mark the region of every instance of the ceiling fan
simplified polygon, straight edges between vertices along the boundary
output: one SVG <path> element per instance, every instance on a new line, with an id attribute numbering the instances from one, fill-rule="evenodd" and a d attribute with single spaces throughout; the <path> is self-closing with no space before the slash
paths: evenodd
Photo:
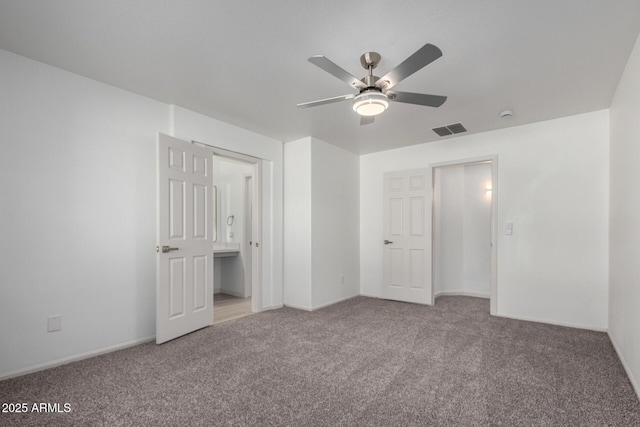
<path id="1" fill-rule="evenodd" d="M 366 52 L 360 58 L 360 63 L 369 73 L 360 80 L 324 56 L 318 55 L 310 57 L 308 61 L 343 81 L 350 86 L 359 90 L 359 94 L 350 94 L 314 101 L 297 104 L 298 107 L 305 108 L 348 100 L 353 100 L 353 110 L 361 116 L 361 125 L 372 123 L 375 116 L 385 111 L 391 101 L 434 107 L 439 107 L 447 100 L 446 96 L 394 91 L 389 90 L 401 81 L 442 56 L 442 51 L 434 45 L 427 43 L 397 66 L 382 77 L 373 76 L 373 71 L 381 61 L 381 55 L 376 52 Z"/>

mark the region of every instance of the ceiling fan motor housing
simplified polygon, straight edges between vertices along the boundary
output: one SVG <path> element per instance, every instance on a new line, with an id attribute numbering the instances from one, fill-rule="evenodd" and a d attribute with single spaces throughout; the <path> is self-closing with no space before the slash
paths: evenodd
<path id="1" fill-rule="evenodd" d="M 353 104 L 353 108 L 355 112 L 362 116 L 375 116 L 385 111 L 388 106 L 388 97 L 378 89 L 366 89 L 354 98 Z"/>

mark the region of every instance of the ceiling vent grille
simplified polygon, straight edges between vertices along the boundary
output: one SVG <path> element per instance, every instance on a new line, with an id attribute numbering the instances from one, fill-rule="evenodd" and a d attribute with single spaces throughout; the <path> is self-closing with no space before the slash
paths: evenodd
<path id="1" fill-rule="evenodd" d="M 462 123 L 451 124 L 446 126 L 434 128 L 432 130 L 441 137 L 450 135 L 455 134 L 466 132 L 467 130 Z"/>
<path id="2" fill-rule="evenodd" d="M 453 134 L 447 127 L 440 127 L 436 128 L 431 129 L 441 137 Z"/>

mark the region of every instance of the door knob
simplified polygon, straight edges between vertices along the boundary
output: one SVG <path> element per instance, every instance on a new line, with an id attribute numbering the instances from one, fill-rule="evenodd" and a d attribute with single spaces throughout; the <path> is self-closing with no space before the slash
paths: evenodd
<path id="1" fill-rule="evenodd" d="M 384 242 L 385 245 L 392 244 L 393 244 L 393 241 L 392 241 L 385 239 Z"/>
<path id="2" fill-rule="evenodd" d="M 167 253 L 171 251 L 179 250 L 179 248 L 177 248 L 166 246 L 162 246 L 161 248 L 161 252 L 163 253 Z M 156 251 L 159 252 L 160 252 L 160 248 L 158 247 L 156 247 Z"/>

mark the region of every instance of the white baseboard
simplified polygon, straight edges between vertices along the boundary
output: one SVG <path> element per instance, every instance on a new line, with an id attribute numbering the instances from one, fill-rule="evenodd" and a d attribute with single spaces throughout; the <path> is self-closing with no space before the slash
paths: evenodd
<path id="1" fill-rule="evenodd" d="M 336 304 L 356 297 L 360 295 L 358 294 L 354 294 L 349 296 L 348 296 L 337 299 L 333 301 L 318 305 L 311 308 L 311 311 L 317 310 L 322 308 Z"/>
<path id="2" fill-rule="evenodd" d="M 479 298 L 490 299 L 490 294 L 462 291 L 439 291 L 434 294 L 434 298 L 437 298 L 441 296 L 465 296 Z"/>
<path id="3" fill-rule="evenodd" d="M 569 327 L 573 328 L 589 330 L 600 332 L 607 332 L 607 328 L 598 327 L 594 326 L 568 322 L 554 321 L 550 320 L 531 317 L 500 313 L 496 313 L 495 317 L 503 317 L 518 320 L 549 324 L 559 326 Z"/>
<path id="4" fill-rule="evenodd" d="M 285 303 L 284 306 L 287 307 L 300 310 L 309 311 L 309 312 L 313 310 L 312 309 L 310 306 L 304 306 L 295 304 Z"/>
<path id="5" fill-rule="evenodd" d="M 376 295 L 364 293 L 360 293 L 359 295 L 364 297 L 380 299 L 383 299 L 381 295 Z"/>
<path id="6" fill-rule="evenodd" d="M 466 296 L 480 298 L 490 299 L 490 294 L 479 293 L 462 291 L 439 291 L 434 294 L 434 298 L 437 298 L 441 296 Z M 384 299 L 384 297 L 380 295 L 377 295 L 361 293 L 360 296 L 379 299 Z"/>
<path id="7" fill-rule="evenodd" d="M 233 291 L 231 290 L 221 289 L 219 293 L 222 293 L 240 298 L 245 298 L 244 294 L 240 292 Z"/>
<path id="8" fill-rule="evenodd" d="M 283 308 L 284 306 L 283 304 L 280 304 L 271 306 L 263 307 L 262 307 L 261 311 L 275 310 L 278 309 Z"/>
<path id="9" fill-rule="evenodd" d="M 634 378 L 633 374 L 623 354 L 620 350 L 620 348 L 615 339 L 613 335 L 609 332 L 607 332 L 610 340 L 624 368 L 638 398 L 640 401 L 640 386 L 639 379 Z"/>
<path id="10" fill-rule="evenodd" d="M 326 303 L 315 306 L 305 306 L 293 304 L 285 303 L 284 305 L 287 307 L 311 312 L 328 306 L 360 296 L 360 294 L 353 294 L 353 295 L 345 297 L 340 298 Z"/>
<path id="11" fill-rule="evenodd" d="M 0 374 L 0 381 L 48 369 L 81 360 L 120 350 L 156 340 L 155 336 L 151 336 L 105 347 L 87 352 L 82 353 L 27 367 Z"/>

